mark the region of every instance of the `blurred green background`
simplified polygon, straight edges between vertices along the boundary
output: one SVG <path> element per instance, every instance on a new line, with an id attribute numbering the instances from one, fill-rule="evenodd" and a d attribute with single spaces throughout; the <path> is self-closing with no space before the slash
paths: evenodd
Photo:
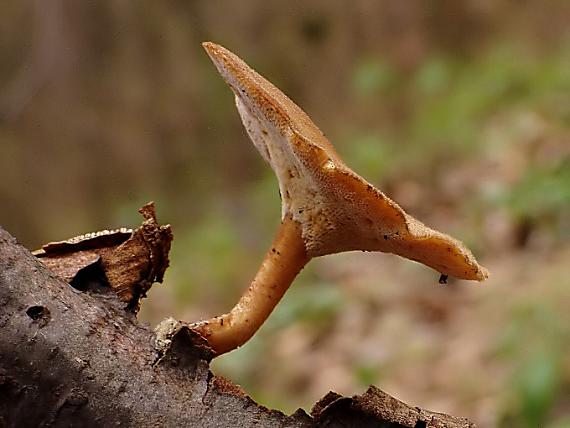
<path id="1" fill-rule="evenodd" d="M 151 199 L 156 202 L 160 222 L 173 224 L 172 262 L 163 285 L 154 286 L 140 316 L 153 324 L 167 316 L 193 321 L 229 310 L 253 276 L 279 222 L 280 206 L 276 180 L 244 133 L 230 93 L 199 44 L 212 39 L 234 51 L 296 101 L 331 139 L 348 164 L 421 220 L 466 242 L 493 276 L 482 285 L 456 280 L 441 288 L 435 271 L 391 255 L 350 253 L 315 260 L 307 267 L 262 330 L 243 348 L 216 360 L 212 370 L 242 385 L 260 403 L 289 412 L 310 405 L 331 389 L 347 395 L 360 393 L 371 383 L 415 405 L 469 417 L 484 427 L 561 427 L 570 425 L 570 2 L 485 0 L 451 1 L 286 1 L 140 1 L 10 0 L 0 3 L 0 224 L 29 248 L 89 231 L 140 224 L 137 208 Z"/>

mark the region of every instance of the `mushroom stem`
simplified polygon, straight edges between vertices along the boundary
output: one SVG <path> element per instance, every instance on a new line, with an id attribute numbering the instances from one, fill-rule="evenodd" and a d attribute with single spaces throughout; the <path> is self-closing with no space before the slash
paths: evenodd
<path id="1" fill-rule="evenodd" d="M 242 346 L 255 333 L 267 318 L 288 289 L 294 279 L 310 259 L 306 251 L 304 242 L 302 238 L 300 225 L 290 216 L 285 216 L 279 228 L 271 248 L 267 253 L 253 281 L 238 302 L 230 312 L 207 320 L 191 324 L 190 328 L 198 332 L 207 339 L 209 345 L 214 351 L 217 356 Z"/>

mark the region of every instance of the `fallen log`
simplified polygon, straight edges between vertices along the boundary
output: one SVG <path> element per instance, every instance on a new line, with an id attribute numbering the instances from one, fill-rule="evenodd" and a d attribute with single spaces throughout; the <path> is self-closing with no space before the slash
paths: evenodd
<path id="1" fill-rule="evenodd" d="M 138 322 L 136 316 L 139 301 L 154 281 L 161 280 L 168 263 L 168 251 L 172 237 L 169 227 L 157 225 L 152 205 L 141 208 L 146 221 L 135 231 L 120 230 L 120 236 L 96 239 L 92 236 L 50 248 L 46 247 L 35 256 L 0 227 L 0 427 L 72 426 L 91 427 L 126 426 L 149 427 L 163 426 L 206 427 L 379 427 L 475 427 L 468 420 L 425 410 L 403 403 L 372 386 L 361 396 L 344 397 L 331 392 L 318 402 L 309 415 L 301 409 L 290 415 L 258 405 L 238 386 L 210 372 L 209 364 L 213 354 L 207 343 L 198 333 L 185 327 L 157 334 L 149 327 Z"/>

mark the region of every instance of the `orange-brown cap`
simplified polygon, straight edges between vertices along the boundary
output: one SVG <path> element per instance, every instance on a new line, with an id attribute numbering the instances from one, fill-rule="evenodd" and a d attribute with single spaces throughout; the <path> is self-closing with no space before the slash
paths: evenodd
<path id="1" fill-rule="evenodd" d="M 283 93 L 234 54 L 221 46 L 205 41 L 204 47 L 222 76 L 235 94 L 236 105 L 247 132 L 257 149 L 276 173 L 282 197 L 282 216 L 290 214 L 301 226 L 307 254 L 312 257 L 352 250 L 379 251 L 396 254 L 432 267 L 441 273 L 459 278 L 482 281 L 488 277 L 488 271 L 478 264 L 471 252 L 459 241 L 445 234 L 431 229 L 405 212 L 401 207 L 345 165 L 329 141 L 305 113 Z"/>

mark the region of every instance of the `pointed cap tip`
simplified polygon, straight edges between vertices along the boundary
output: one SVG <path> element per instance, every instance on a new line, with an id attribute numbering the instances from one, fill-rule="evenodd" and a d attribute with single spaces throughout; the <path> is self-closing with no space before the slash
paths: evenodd
<path id="1" fill-rule="evenodd" d="M 206 51 L 209 55 L 215 54 L 218 53 L 228 53 L 229 51 L 222 46 L 213 42 L 209 41 L 204 41 L 206 42 L 202 42 L 202 46 Z"/>
<path id="2" fill-rule="evenodd" d="M 482 282 L 489 278 L 489 276 L 490 274 L 488 269 L 482 266 L 479 266 L 479 272 L 478 270 L 477 280 L 480 282 Z"/>
<path id="3" fill-rule="evenodd" d="M 206 52 L 210 55 L 212 54 L 217 46 L 215 43 L 208 41 L 204 41 L 206 42 L 202 42 L 202 46 Z"/>

